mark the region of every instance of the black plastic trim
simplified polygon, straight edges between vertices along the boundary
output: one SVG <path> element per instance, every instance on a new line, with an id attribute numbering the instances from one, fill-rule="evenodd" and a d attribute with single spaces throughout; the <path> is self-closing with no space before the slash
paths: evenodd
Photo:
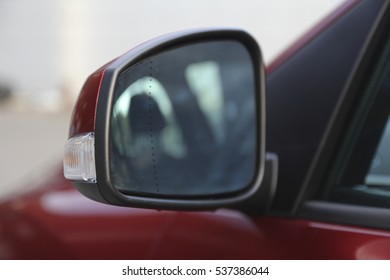
<path id="1" fill-rule="evenodd" d="M 307 201 L 302 205 L 297 214 L 301 218 L 313 220 L 318 220 L 325 222 L 356 226 L 361 226 L 378 229 L 390 230 L 390 209 L 360 206 L 329 202 L 317 201 Z"/>
<path id="2" fill-rule="evenodd" d="M 233 208 L 242 212 L 250 216 L 256 216 L 261 215 L 268 212 L 272 204 L 276 191 L 277 184 L 278 178 L 278 166 L 279 162 L 277 154 L 267 152 L 266 155 L 265 168 L 263 180 L 261 185 L 253 195 L 247 199 L 243 201 L 238 205 Z"/>

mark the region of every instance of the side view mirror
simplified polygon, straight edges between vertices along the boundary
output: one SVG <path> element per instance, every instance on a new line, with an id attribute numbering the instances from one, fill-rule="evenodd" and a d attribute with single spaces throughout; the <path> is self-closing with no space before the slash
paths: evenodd
<path id="1" fill-rule="evenodd" d="M 88 78 L 81 92 L 72 116 L 69 138 L 65 148 L 64 163 L 64 174 L 81 193 L 94 200 L 115 205 L 161 209 L 209 209 L 238 204 L 255 193 L 262 181 L 265 155 L 264 147 L 265 125 L 264 70 L 260 50 L 255 40 L 242 30 L 212 30 L 208 29 L 170 34 L 147 42 L 130 51 L 99 69 Z"/>

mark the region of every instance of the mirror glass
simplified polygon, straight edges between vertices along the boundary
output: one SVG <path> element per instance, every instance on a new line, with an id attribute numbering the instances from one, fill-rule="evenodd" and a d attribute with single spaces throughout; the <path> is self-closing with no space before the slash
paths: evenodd
<path id="1" fill-rule="evenodd" d="M 222 41 L 208 41 L 185 45 L 153 55 L 122 71 L 116 81 L 111 112 L 109 150 L 111 184 L 125 194 L 153 196 L 186 197 L 194 197 L 226 194 L 240 191 L 249 186 L 256 174 L 257 163 L 256 92 L 253 64 L 250 54 L 243 44 L 236 41 L 224 40 Z"/>

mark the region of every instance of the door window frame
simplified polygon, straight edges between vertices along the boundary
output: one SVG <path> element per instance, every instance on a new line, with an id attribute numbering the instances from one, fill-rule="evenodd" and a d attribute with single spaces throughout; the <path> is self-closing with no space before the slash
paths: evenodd
<path id="1" fill-rule="evenodd" d="M 331 119 L 297 200 L 294 205 L 293 214 L 299 218 L 312 219 L 330 222 L 386 229 L 390 229 L 390 208 L 384 208 L 351 204 L 343 202 L 330 202 L 325 199 L 329 196 L 329 191 L 337 182 L 341 182 L 341 175 L 347 170 L 348 162 L 353 159 L 353 148 L 364 140 L 361 136 L 376 100 L 376 95 L 379 91 L 385 72 L 390 69 L 390 38 L 389 34 L 390 18 L 389 2 L 386 2 L 369 38 L 364 46 L 363 51 L 354 69 Z M 367 151 L 367 159 L 372 158 L 376 150 L 371 148 L 371 151 Z M 378 135 L 378 139 L 374 139 L 372 147 L 379 141 L 380 135 Z"/>

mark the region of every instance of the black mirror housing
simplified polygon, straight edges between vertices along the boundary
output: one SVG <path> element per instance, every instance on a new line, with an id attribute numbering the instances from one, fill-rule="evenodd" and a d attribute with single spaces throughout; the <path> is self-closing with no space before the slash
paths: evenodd
<path id="1" fill-rule="evenodd" d="M 189 210 L 210 209 L 238 205 L 255 193 L 261 185 L 265 162 L 265 115 L 264 68 L 260 50 L 255 40 L 244 31 L 231 29 L 209 29 L 174 33 L 146 42 L 104 66 L 89 77 L 81 92 L 73 113 L 68 144 L 65 150 L 64 173 L 81 193 L 94 200 L 114 205 L 160 209 L 185 209 Z"/>

